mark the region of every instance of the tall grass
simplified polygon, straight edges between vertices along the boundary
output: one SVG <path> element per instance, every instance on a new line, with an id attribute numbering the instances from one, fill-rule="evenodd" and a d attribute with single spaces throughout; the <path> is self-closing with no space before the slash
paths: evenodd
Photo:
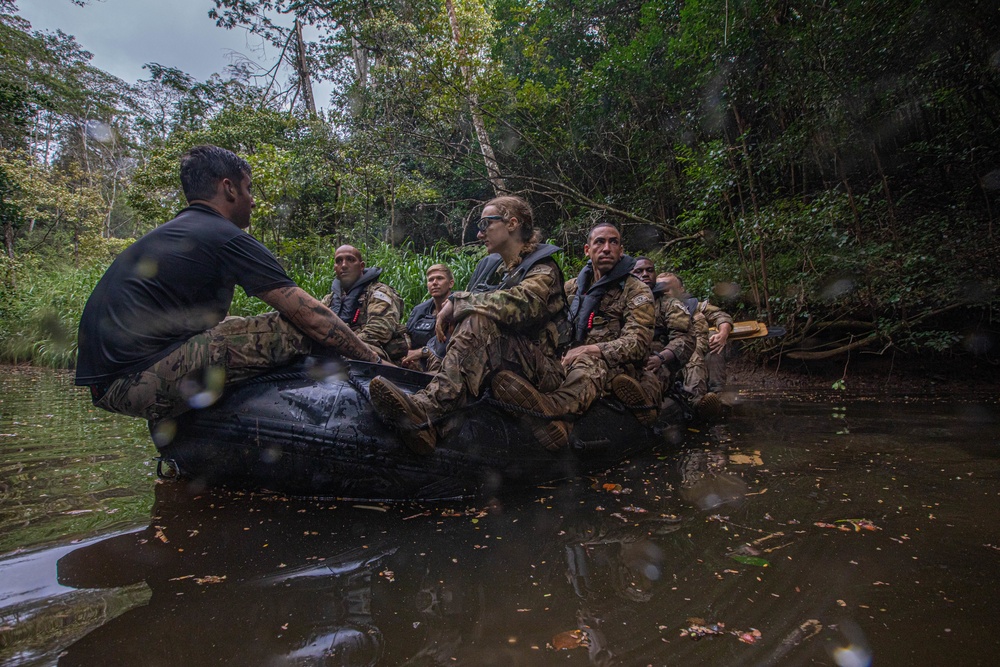
<path id="1" fill-rule="evenodd" d="M 481 246 L 465 249 L 440 243 L 420 254 L 409 243 L 396 247 L 380 242 L 357 245 L 367 267 L 379 267 L 384 269 L 378 280 L 396 289 L 405 304 L 404 320 L 412 308 L 429 297 L 426 290 L 426 269 L 431 265 L 440 263 L 447 264 L 453 272 L 457 289 L 464 288 L 477 263 L 485 253 Z M 316 257 L 299 260 L 293 263 L 286 263 L 285 268 L 291 278 L 307 292 L 319 298 L 330 292 L 332 282 L 335 277 L 334 266 L 334 248 L 330 247 L 329 252 Z M 250 298 L 237 288 L 230 314 L 244 316 L 266 312 L 269 308 L 259 300 Z"/>
<path id="2" fill-rule="evenodd" d="M 38 365 L 56 368 L 71 368 L 75 365 L 77 346 L 77 331 L 81 314 L 87 299 L 106 268 L 104 263 L 75 268 L 72 264 L 54 265 L 48 261 L 30 257 L 15 263 L 5 259 L 4 268 L 3 292 L 0 296 L 0 361 L 11 363 L 29 362 Z"/>
<path id="3" fill-rule="evenodd" d="M 82 311 L 94 287 L 110 263 L 96 262 L 83 267 L 29 257 L 16 262 L 0 258 L 0 363 L 26 363 L 55 368 L 75 368 L 77 348 L 77 332 Z M 378 266 L 384 268 L 380 280 L 396 288 L 406 305 L 405 318 L 411 308 L 426 299 L 425 271 L 431 264 L 444 263 L 451 267 L 458 287 L 464 287 L 483 252 L 482 247 L 461 249 L 441 243 L 420 254 L 409 244 L 400 247 L 374 242 L 359 246 L 367 266 Z M 286 271 L 303 289 L 318 298 L 328 293 L 334 276 L 333 248 L 328 252 L 286 263 Z M 246 317 L 268 311 L 270 307 L 260 300 L 248 297 L 237 287 L 230 313 Z"/>

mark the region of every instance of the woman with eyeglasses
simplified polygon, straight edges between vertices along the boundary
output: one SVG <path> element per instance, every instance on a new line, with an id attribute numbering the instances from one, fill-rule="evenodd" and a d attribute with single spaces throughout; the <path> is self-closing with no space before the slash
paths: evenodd
<path id="1" fill-rule="evenodd" d="M 490 254 L 478 264 L 468 291 L 453 292 L 438 310 L 436 325 L 438 339 L 443 340 L 451 328 L 451 339 L 439 370 L 424 389 L 409 395 L 381 375 L 373 379 L 369 386 L 372 404 L 380 418 L 397 428 L 404 443 L 417 454 L 432 454 L 438 439 L 435 423 L 481 394 L 485 382 L 492 378 L 494 393 L 503 393 L 505 374 L 517 374 L 545 392 L 560 385 L 564 373 L 557 357 L 560 323 L 565 321 L 565 298 L 562 272 L 551 256 L 562 249 L 540 242 L 530 204 L 518 196 L 500 196 L 485 204 L 478 225 L 478 236 Z M 566 430 L 560 422 L 546 421 L 544 427 L 553 429 L 552 441 L 565 442 Z"/>
<path id="2" fill-rule="evenodd" d="M 454 286 L 454 278 L 451 270 L 446 264 L 434 264 L 426 270 L 426 285 L 430 298 L 415 307 L 411 312 L 406 325 L 410 340 L 410 350 L 400 363 L 404 367 L 421 371 L 434 371 L 438 370 L 446 348 L 447 340 L 438 340 L 435 330 L 437 314 L 448 300 Z"/>

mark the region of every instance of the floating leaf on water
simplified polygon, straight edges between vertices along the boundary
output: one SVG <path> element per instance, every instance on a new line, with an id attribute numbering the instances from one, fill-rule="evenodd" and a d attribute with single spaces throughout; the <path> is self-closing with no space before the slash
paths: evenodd
<path id="1" fill-rule="evenodd" d="M 835 522 L 836 523 L 847 523 L 852 525 L 855 532 L 859 532 L 862 530 L 874 531 L 881 530 L 872 521 L 865 519 L 842 519 Z"/>
<path id="2" fill-rule="evenodd" d="M 746 465 L 761 466 L 764 464 L 759 450 L 755 450 L 751 453 L 730 453 L 729 458 L 729 462 L 734 465 Z"/>
<path id="3" fill-rule="evenodd" d="M 747 631 L 734 630 L 730 633 L 738 638 L 740 642 L 748 644 L 755 644 L 762 636 L 760 631 L 754 628 L 751 628 Z"/>
<path id="4" fill-rule="evenodd" d="M 589 641 L 586 633 L 579 629 L 563 632 L 553 637 L 552 645 L 555 650 L 569 650 L 589 646 Z"/>
<path id="5" fill-rule="evenodd" d="M 815 522 L 814 526 L 822 528 L 834 529 L 846 532 L 850 532 L 853 530 L 851 528 L 845 525 L 839 525 L 823 522 Z"/>
<path id="6" fill-rule="evenodd" d="M 363 509 L 382 512 L 387 512 L 388 508 L 384 507 L 371 505 L 358 504 L 353 506 L 357 509 Z"/>
<path id="7" fill-rule="evenodd" d="M 700 639 L 701 637 L 725 634 L 725 623 L 715 623 L 707 624 L 703 619 L 697 618 L 691 618 L 687 621 L 691 624 L 680 631 L 680 636 L 684 637 L 688 636 L 694 639 Z"/>
<path id="8" fill-rule="evenodd" d="M 742 564 L 763 567 L 769 567 L 769 561 L 763 558 L 752 556 L 747 556 L 731 553 L 728 557 Z"/>

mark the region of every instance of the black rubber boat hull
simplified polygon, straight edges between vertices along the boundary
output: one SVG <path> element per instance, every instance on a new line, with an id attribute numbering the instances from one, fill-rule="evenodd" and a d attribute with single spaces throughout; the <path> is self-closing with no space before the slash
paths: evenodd
<path id="1" fill-rule="evenodd" d="M 410 392 L 424 386 L 431 376 L 398 368 L 312 356 L 299 365 L 277 371 L 232 388 L 211 408 L 190 411 L 178 419 L 176 432 L 166 444 L 158 445 L 160 458 L 181 477 L 203 485 L 280 492 L 287 494 L 376 500 L 430 500 L 498 493 L 507 488 L 518 488 L 601 470 L 665 441 L 662 436 L 646 428 L 616 401 L 601 400 L 577 423 L 567 450 L 553 454 L 536 445 L 526 418 L 512 415 L 488 400 L 480 400 L 437 425 L 441 434 L 436 451 L 428 457 L 409 452 L 394 432 L 377 419 L 367 397 L 367 385 L 376 374 L 386 376 Z M 679 423 L 680 414 L 661 415 L 662 423 Z"/>

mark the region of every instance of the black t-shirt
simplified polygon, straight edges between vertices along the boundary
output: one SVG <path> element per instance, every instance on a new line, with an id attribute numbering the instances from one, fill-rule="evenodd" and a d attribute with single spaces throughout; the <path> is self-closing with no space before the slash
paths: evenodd
<path id="1" fill-rule="evenodd" d="M 177 217 L 146 234 L 118 256 L 98 283 L 86 304 L 79 327 L 76 385 L 86 385 L 104 382 L 146 368 L 171 352 L 188 339 L 216 325 L 226 316 L 237 284 L 251 296 L 282 287 L 295 285 L 265 246 L 207 206 L 193 205 L 180 212 Z"/>

